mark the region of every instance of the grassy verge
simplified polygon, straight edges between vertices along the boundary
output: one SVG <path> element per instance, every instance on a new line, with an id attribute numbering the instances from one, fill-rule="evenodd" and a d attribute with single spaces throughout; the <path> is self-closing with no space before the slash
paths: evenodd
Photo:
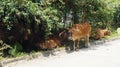
<path id="1" fill-rule="evenodd" d="M 117 38 L 120 37 L 120 33 L 119 35 L 116 31 L 112 31 L 114 32 L 111 32 L 110 36 L 106 36 L 107 39 Z"/>

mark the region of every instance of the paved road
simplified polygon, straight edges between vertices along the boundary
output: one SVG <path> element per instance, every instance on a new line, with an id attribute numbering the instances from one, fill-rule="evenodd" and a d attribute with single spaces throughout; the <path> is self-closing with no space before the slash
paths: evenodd
<path id="1" fill-rule="evenodd" d="M 116 41 L 108 42 L 102 45 L 98 45 L 87 49 L 81 49 L 78 51 L 77 52 L 75 51 L 71 53 L 66 53 L 60 54 L 56 56 L 51 56 L 44 59 L 38 58 L 27 62 L 17 63 L 11 66 L 8 67 L 119 67 L 120 67 L 120 40 L 114 40 Z M 9 66 L 5 66 L 7 67 Z"/>

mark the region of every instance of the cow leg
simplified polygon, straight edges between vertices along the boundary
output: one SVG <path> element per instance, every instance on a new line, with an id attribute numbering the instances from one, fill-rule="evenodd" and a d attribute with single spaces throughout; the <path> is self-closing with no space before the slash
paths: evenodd
<path id="1" fill-rule="evenodd" d="M 85 39 L 85 47 L 89 47 L 90 46 L 89 39 L 89 35 L 87 35 Z"/>
<path id="2" fill-rule="evenodd" d="M 76 46 L 78 50 L 79 48 L 79 40 L 77 40 L 77 46 Z"/>
<path id="3" fill-rule="evenodd" d="M 76 41 L 74 41 L 73 48 L 73 50 L 76 50 Z"/>

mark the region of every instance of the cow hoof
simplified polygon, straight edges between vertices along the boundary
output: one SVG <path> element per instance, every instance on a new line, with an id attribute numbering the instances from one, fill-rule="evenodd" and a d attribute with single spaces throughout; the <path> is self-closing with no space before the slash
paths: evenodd
<path id="1" fill-rule="evenodd" d="M 79 51 L 79 49 L 75 49 L 75 51 Z"/>
<path id="2" fill-rule="evenodd" d="M 89 48 L 91 46 L 85 46 L 85 48 Z"/>
<path id="3" fill-rule="evenodd" d="M 85 48 L 89 48 L 90 46 L 90 44 L 86 44 L 85 47 Z"/>

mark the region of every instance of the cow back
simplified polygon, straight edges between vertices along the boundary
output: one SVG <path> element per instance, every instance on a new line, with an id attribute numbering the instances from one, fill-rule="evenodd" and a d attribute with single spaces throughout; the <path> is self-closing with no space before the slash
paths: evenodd
<path id="1" fill-rule="evenodd" d="M 91 29 L 91 25 L 90 24 L 86 22 L 86 23 L 79 24 L 75 24 L 70 28 L 68 32 L 69 32 L 69 36 L 70 38 L 68 39 L 74 40 L 72 41 L 79 39 L 83 37 L 86 37 L 86 35 L 90 35 Z"/>
<path id="2" fill-rule="evenodd" d="M 48 40 L 44 41 L 46 40 L 42 40 L 35 45 L 39 48 L 46 49 L 52 49 L 56 47 L 60 46 L 60 42 L 57 38 L 53 36 L 54 37 L 49 37 Z"/>

